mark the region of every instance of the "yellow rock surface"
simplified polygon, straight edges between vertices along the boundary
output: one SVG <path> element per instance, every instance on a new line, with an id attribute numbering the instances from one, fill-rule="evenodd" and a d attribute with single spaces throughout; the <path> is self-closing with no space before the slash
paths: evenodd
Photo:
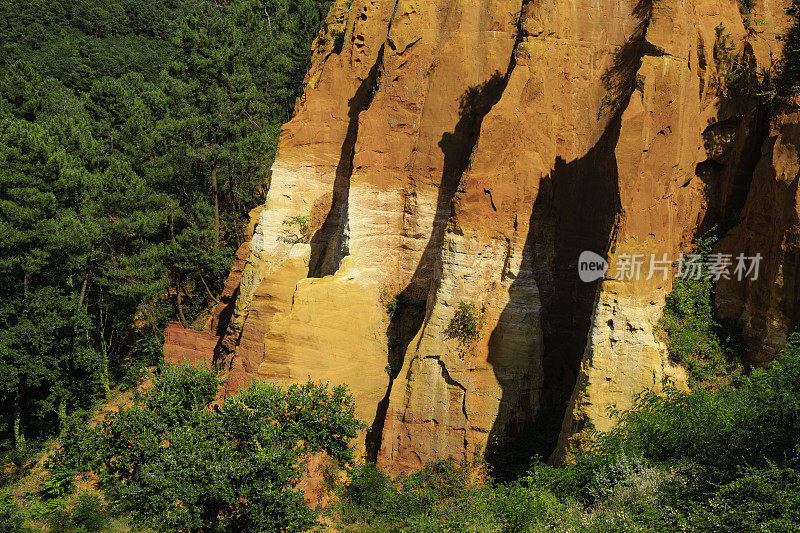
<path id="1" fill-rule="evenodd" d="M 360 444 L 369 456 L 391 470 L 411 470 L 434 458 L 502 453 L 512 447 L 526 454 L 551 454 L 558 461 L 586 425 L 609 428 L 608 406 L 625 408 L 644 387 L 686 386 L 686 373 L 670 361 L 654 330 L 673 278 L 626 281 L 614 278 L 614 263 L 626 253 L 676 257 L 707 224 L 741 212 L 738 225 L 718 249 L 768 254 L 761 282 L 748 288 L 719 284 L 720 313 L 741 325 L 758 360 L 769 361 L 797 319 L 797 231 L 798 115 L 784 112 L 770 125 L 752 100 L 726 97 L 714 59 L 715 28 L 722 24 L 737 49 L 761 67 L 780 55 L 788 0 L 757 4 L 756 15 L 769 23 L 755 35 L 746 30 L 736 1 L 529 0 L 336 0 L 312 51 L 312 63 L 294 118 L 283 127 L 266 202 L 254 232 L 229 326 L 216 352 L 217 363 L 230 373 L 230 392 L 256 378 L 291 384 L 312 378 L 350 386 L 361 418 L 372 425 Z M 475 342 L 453 339 L 451 324 L 461 303 L 474 305 L 482 317 Z M 612 264 L 604 280 L 584 284 L 577 277 L 577 257 L 583 249 L 597 252 Z M 336 50 L 333 32 L 344 32 L 344 46 Z"/>

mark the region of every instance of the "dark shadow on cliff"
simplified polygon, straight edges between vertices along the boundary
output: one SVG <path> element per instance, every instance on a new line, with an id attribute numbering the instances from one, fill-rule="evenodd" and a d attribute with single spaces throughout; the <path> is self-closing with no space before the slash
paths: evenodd
<path id="1" fill-rule="evenodd" d="M 346 228 L 348 221 L 348 207 L 350 182 L 354 168 L 355 147 L 358 137 L 360 114 L 370 107 L 378 87 L 380 70 L 383 62 L 384 46 L 382 44 L 375 62 L 366 78 L 362 81 L 354 95 L 349 101 L 349 122 L 346 136 L 341 148 L 341 152 L 335 175 L 331 206 L 320 229 L 316 231 L 310 241 L 311 249 L 308 278 L 318 278 L 335 273 L 338 269 L 342 259 L 347 255 Z"/>
<path id="2" fill-rule="evenodd" d="M 489 362 L 503 391 L 498 414 L 490 434 L 487 449 L 487 460 L 500 477 L 513 473 L 514 468 L 525 468 L 535 456 L 548 457 L 555 447 L 586 344 L 599 281 L 584 284 L 578 277 L 577 260 L 582 250 L 590 250 L 603 256 L 607 254 L 620 205 L 615 147 L 620 132 L 620 120 L 618 115 L 609 125 L 596 145 L 581 158 L 570 162 L 558 158 L 550 175 L 542 179 L 533 210 L 519 274 L 509 288 L 510 299 L 489 339 Z M 526 368 L 520 373 L 519 361 L 509 360 L 506 338 L 518 324 L 520 310 L 533 305 L 529 300 L 533 283 L 539 290 L 542 337 L 542 376 L 538 376 L 537 353 L 530 353 Z M 539 395 L 535 385 L 537 376 L 544 381 Z"/>
<path id="3" fill-rule="evenodd" d="M 445 133 L 438 144 L 444 155 L 443 169 L 431 234 L 420 260 L 408 284 L 396 297 L 397 305 L 387 330 L 388 345 L 388 365 L 390 369 L 390 384 L 383 399 L 379 404 L 373 424 L 367 435 L 367 459 L 375 462 L 379 450 L 392 386 L 402 366 L 404 356 L 411 342 L 420 330 L 425 320 L 427 298 L 436 288 L 437 278 L 435 270 L 440 258 L 446 228 L 453 209 L 452 202 L 464 172 L 468 169 L 484 117 L 499 100 L 507 83 L 507 76 L 497 71 L 485 84 L 469 88 L 461 97 L 458 121 L 452 133 Z"/>
<path id="4" fill-rule="evenodd" d="M 652 0 L 640 0 L 632 12 L 638 22 L 626 43 L 618 49 L 602 80 L 608 92 L 601 105 L 601 114 L 611 118 L 598 142 L 581 158 L 568 162 L 558 158 L 550 175 L 542 179 L 531 217 L 519 274 L 509 288 L 510 299 L 489 339 L 489 362 L 503 391 L 498 412 L 487 442 L 486 459 L 497 477 L 509 479 L 525 472 L 534 458 L 548 458 L 554 450 L 577 378 L 592 322 L 592 318 L 599 282 L 583 283 L 578 276 L 577 261 L 581 251 L 590 250 L 606 258 L 613 241 L 616 221 L 621 208 L 618 185 L 618 170 L 615 151 L 621 128 L 621 117 L 636 87 L 636 77 L 643 55 L 661 53 L 645 39 L 652 14 Z M 542 353 L 537 354 L 535 346 L 523 363 L 512 360 L 506 343 L 515 329 L 521 329 L 520 318 L 534 303 L 529 300 L 534 285 L 538 289 L 541 306 Z M 541 371 L 541 389 L 537 391 L 536 378 Z M 541 355 L 541 368 L 537 358 Z"/>
<path id="5" fill-rule="evenodd" d="M 629 99 L 636 87 L 637 79 L 636 75 L 641 64 L 642 57 L 646 55 L 663 55 L 663 52 L 646 41 L 646 33 L 652 17 L 653 7 L 653 0 L 639 0 L 631 14 L 638 22 L 627 41 L 620 47 L 614 55 L 611 66 L 604 73 L 601 78 L 607 93 L 601 105 L 601 113 L 607 116 L 616 116 L 624 111 Z"/>

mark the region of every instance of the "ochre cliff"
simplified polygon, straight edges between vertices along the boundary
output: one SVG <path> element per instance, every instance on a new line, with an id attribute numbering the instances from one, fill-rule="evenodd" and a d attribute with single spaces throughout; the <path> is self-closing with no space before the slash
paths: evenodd
<path id="1" fill-rule="evenodd" d="M 230 393 L 256 378 L 288 383 L 315 379 L 348 384 L 356 399 L 359 417 L 373 425 L 361 444 L 370 458 L 395 471 L 413 469 L 434 458 L 551 455 L 558 460 L 588 423 L 602 430 L 612 424 L 606 407 L 626 408 L 637 391 L 668 381 L 685 388 L 686 373 L 670 361 L 655 328 L 674 276 L 625 281 L 612 276 L 617 258 L 631 254 L 678 257 L 701 232 L 724 219 L 735 223 L 718 247 L 719 251 L 765 255 L 760 278 L 752 284 L 721 282 L 716 289 L 720 315 L 742 329 L 754 363 L 770 361 L 799 317 L 798 189 L 800 116 L 787 105 L 768 111 L 757 97 L 733 96 L 726 90 L 717 66 L 720 24 L 736 52 L 756 69 L 769 68 L 782 57 L 789 1 L 757 2 L 752 14 L 744 17 L 737 2 L 722 0 L 494 0 L 336 0 L 314 48 L 312 62 L 294 118 L 283 127 L 266 202 L 249 248 L 228 327 L 216 348 L 215 360 L 229 375 Z M 454 338 L 450 326 L 461 303 L 472 305 L 482 313 L 477 342 Z M 577 258 L 586 249 L 608 258 L 611 267 L 605 278 L 589 284 L 578 279 Z"/>

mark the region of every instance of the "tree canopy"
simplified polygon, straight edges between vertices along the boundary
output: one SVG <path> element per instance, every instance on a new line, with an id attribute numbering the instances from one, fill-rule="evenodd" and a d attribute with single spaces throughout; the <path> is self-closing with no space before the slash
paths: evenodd
<path id="1" fill-rule="evenodd" d="M 26 442 L 56 434 L 70 415 L 85 413 L 132 370 L 159 362 L 162 330 L 171 319 L 191 327 L 216 300 L 242 238 L 248 212 L 263 199 L 281 124 L 290 118 L 309 61 L 311 41 L 327 12 L 328 1 L 244 0 L 59 0 L 0 0 L 0 362 L 1 448 L 23 450 Z"/>
<path id="2" fill-rule="evenodd" d="M 313 454 L 325 454 L 340 465 L 351 464 L 353 459 L 352 441 L 361 425 L 355 417 L 353 399 L 344 387 L 332 387 L 312 382 L 284 389 L 262 382 L 213 408 L 209 407 L 217 392 L 219 381 L 211 370 L 192 367 L 167 367 L 131 408 L 107 415 L 105 420 L 93 428 L 72 431 L 64 442 L 62 465 L 93 471 L 99 476 L 101 485 L 118 510 L 130 512 L 135 523 L 160 531 L 219 531 L 246 532 L 304 530 L 317 524 L 316 514 L 306 504 L 303 493 L 296 487 L 308 470 L 308 462 Z"/>

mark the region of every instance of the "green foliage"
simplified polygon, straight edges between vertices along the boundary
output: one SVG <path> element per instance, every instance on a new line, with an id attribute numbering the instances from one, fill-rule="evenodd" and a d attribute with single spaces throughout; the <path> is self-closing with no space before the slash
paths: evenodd
<path id="1" fill-rule="evenodd" d="M 6 492 L 0 492 L 0 531 L 8 533 L 21 533 L 27 530 L 24 528 L 25 516 L 21 508 L 14 502 L 10 493 Z"/>
<path id="2" fill-rule="evenodd" d="M 93 79 L 107 75 L 117 77 L 131 71 L 144 72 L 150 80 L 155 79 L 159 71 L 174 54 L 169 38 L 170 23 L 178 13 L 177 2 L 166 0 L 142 2 L 138 0 L 75 0 L 68 2 L 45 2 L 41 0 L 16 0 L 0 3 L 0 48 L 0 69 L 20 59 L 30 62 L 39 73 L 59 79 L 68 86 L 85 90 Z"/>
<path id="3" fill-rule="evenodd" d="M 385 310 L 390 320 L 394 318 L 403 305 L 403 298 L 402 294 L 385 287 L 381 291 L 379 299 Z"/>
<path id="4" fill-rule="evenodd" d="M 40 492 L 44 498 L 61 498 L 71 493 L 73 489 L 75 473 L 67 469 L 55 468 L 49 471 L 46 479 Z"/>
<path id="5" fill-rule="evenodd" d="M 698 239 L 691 254 L 698 256 L 700 268 L 686 277 L 680 277 L 675 280 L 671 293 L 667 296 L 662 317 L 659 322 L 659 326 L 664 333 L 671 357 L 689 371 L 690 385 L 703 384 L 707 386 L 717 386 L 739 369 L 739 354 L 743 347 L 735 334 L 726 328 L 716 319 L 714 305 L 714 282 L 709 274 L 708 265 L 708 258 L 717 240 L 716 235 Z"/>
<path id="6" fill-rule="evenodd" d="M 72 416 L 85 416 L 117 382 L 130 389 L 142 378 L 144 368 L 160 364 L 161 330 L 173 319 L 188 325 L 216 301 L 241 241 L 248 211 L 263 198 L 281 124 L 290 117 L 309 61 L 308 48 L 327 11 L 328 1 L 230 0 L 215 2 L 188 0 L 77 0 L 65 3 L 23 0 L 0 2 L 0 259 L 0 431 L 21 451 L 27 442 L 57 434 Z M 216 188 L 210 181 L 215 170 Z"/>
<path id="7" fill-rule="evenodd" d="M 800 432 L 800 333 L 794 333 L 772 367 L 753 371 L 752 376 L 740 377 L 717 390 L 700 388 L 684 393 L 668 387 L 662 395 L 647 390 L 638 396 L 632 409 L 616 413 L 617 423 L 608 433 L 591 432 L 586 443 L 564 466 L 556 468 L 535 460 L 527 474 L 512 483 L 493 483 L 479 468 L 449 460 L 426 464 L 419 472 L 391 478 L 370 464 L 358 466 L 341 486 L 329 512 L 337 531 L 564 531 L 602 533 L 685 531 L 701 533 L 767 531 L 788 532 L 800 529 L 800 457 L 797 436 Z M 712 242 L 700 241 L 699 252 L 710 250 Z"/>
<path id="8" fill-rule="evenodd" d="M 340 464 L 347 465 L 353 461 L 351 441 L 362 426 L 355 418 L 353 399 L 345 389 L 311 382 L 282 389 L 266 383 L 259 383 L 234 398 L 226 398 L 215 408 L 208 407 L 216 394 L 219 382 L 211 370 L 188 367 L 166 367 L 150 389 L 138 398 L 132 407 L 109 415 L 95 428 L 82 428 L 64 440 L 60 461 L 66 466 L 92 469 L 99 477 L 102 487 L 118 511 L 130 512 L 134 522 L 158 531 L 267 531 L 305 529 L 316 524 L 316 518 L 296 486 L 306 473 L 309 457 L 325 453 Z"/>
<path id="9" fill-rule="evenodd" d="M 613 103 L 613 99 L 612 95 L 608 92 L 606 92 L 603 97 L 599 106 L 597 114 L 597 122 L 601 119 L 604 113 Z"/>
<path id="10" fill-rule="evenodd" d="M 99 496 L 95 494 L 84 492 L 79 495 L 71 510 L 61 509 L 53 513 L 49 520 L 50 533 L 97 533 L 107 531 L 111 522 L 111 517 L 105 508 Z"/>
<path id="11" fill-rule="evenodd" d="M 624 451 L 655 461 L 686 459 L 733 474 L 743 465 L 765 467 L 769 461 L 778 462 L 793 458 L 798 453 L 796 435 L 800 428 L 800 334 L 794 333 L 780 357 L 769 369 L 756 369 L 751 376 L 737 378 L 736 386 L 730 385 L 717 392 L 699 389 L 684 393 L 670 388 L 663 396 L 647 390 L 637 397 L 634 408 L 621 414 L 614 429 L 600 437 L 589 450 L 605 458 Z"/>
<path id="12" fill-rule="evenodd" d="M 733 95 L 752 94 L 756 93 L 759 81 L 756 75 L 755 68 L 747 58 L 735 52 L 736 46 L 731 40 L 730 35 L 721 22 L 715 29 L 715 39 L 713 51 L 713 56 L 717 67 L 717 71 L 722 78 L 723 86 L 728 93 Z"/>
<path id="13" fill-rule="evenodd" d="M 789 10 L 789 15 L 792 17 L 793 23 L 784 38 L 784 44 L 783 55 L 778 76 L 777 74 L 774 90 L 776 98 L 786 100 L 790 100 L 796 96 L 796 92 L 800 84 L 800 1 L 794 0 Z"/>
<path id="14" fill-rule="evenodd" d="M 477 340 L 479 336 L 479 330 L 482 324 L 483 316 L 483 312 L 474 305 L 470 303 L 460 302 L 452 319 L 445 332 L 446 336 L 452 339 L 456 339 L 462 344 L 469 344 Z"/>
<path id="15" fill-rule="evenodd" d="M 581 503 L 569 515 L 575 520 L 560 523 L 577 531 L 696 531 L 700 532 L 737 531 L 796 531 L 800 525 L 800 494 L 797 438 L 800 421 L 800 334 L 792 334 L 779 360 L 769 368 L 757 370 L 718 391 L 701 389 L 685 392 L 669 389 L 663 396 L 647 391 L 638 397 L 633 408 L 619 414 L 615 427 L 609 433 L 596 433 L 584 449 L 565 468 L 555 469 L 538 463 L 522 482 L 554 492 L 561 498 L 578 498 Z"/>
<path id="16" fill-rule="evenodd" d="M 307 243 L 311 237 L 310 233 L 309 220 L 310 220 L 308 216 L 294 216 L 283 221 L 283 231 L 280 237 L 282 241 L 290 244 L 303 243 Z"/>
<path id="17" fill-rule="evenodd" d="M 747 468 L 737 479 L 720 487 L 709 501 L 708 507 L 719 511 L 710 513 L 706 512 L 699 516 L 708 530 L 727 531 L 764 531 L 789 533 L 797 530 L 800 520 L 800 471 L 793 468 L 770 465 L 764 469 Z"/>
<path id="18" fill-rule="evenodd" d="M 750 14 L 752 10 L 755 5 L 755 0 L 739 0 L 740 9 L 742 13 L 749 14 Z"/>
<path id="19" fill-rule="evenodd" d="M 752 53 L 736 53 L 736 48 L 724 26 L 720 23 L 715 29 L 715 39 L 713 55 L 721 79 L 724 92 L 732 97 L 755 97 L 762 104 L 773 110 L 779 105 L 792 103 L 796 97 L 796 92 L 800 82 L 800 11 L 797 0 L 794 0 L 787 12 L 793 23 L 782 39 L 784 43 L 781 57 L 772 60 L 768 67 L 758 69 Z M 758 35 L 758 26 L 765 26 L 767 22 L 753 16 L 752 11 L 755 4 L 754 0 L 740 0 L 740 8 L 743 14 L 743 23 L 750 37 Z"/>
<path id="20" fill-rule="evenodd" d="M 395 295 L 389 299 L 385 305 L 386 312 L 390 319 L 394 318 L 400 305 L 400 300 L 399 295 Z"/>
<path id="21" fill-rule="evenodd" d="M 480 479 L 480 472 L 466 463 L 458 464 L 452 458 L 427 464 L 418 472 L 393 479 L 369 463 L 360 465 L 353 471 L 351 478 L 340 487 L 338 500 L 329 511 L 339 530 L 353 531 L 527 531 L 537 524 L 560 515 L 565 508 L 551 493 L 517 484 L 495 486 Z"/>
<path id="22" fill-rule="evenodd" d="M 770 67 L 758 68 L 756 59 L 748 47 L 741 53 L 736 52 L 737 46 L 731 40 L 730 34 L 725 29 L 724 25 L 720 23 L 715 29 L 715 41 L 713 51 L 713 57 L 722 82 L 721 89 L 724 95 L 732 97 L 738 97 L 755 98 L 761 103 L 770 105 L 786 97 L 786 91 L 780 88 L 784 70 L 789 68 L 786 60 L 772 61 Z M 745 26 L 749 34 L 756 34 L 758 26 L 766 25 L 766 21 L 754 17 L 747 11 L 743 20 Z"/>

